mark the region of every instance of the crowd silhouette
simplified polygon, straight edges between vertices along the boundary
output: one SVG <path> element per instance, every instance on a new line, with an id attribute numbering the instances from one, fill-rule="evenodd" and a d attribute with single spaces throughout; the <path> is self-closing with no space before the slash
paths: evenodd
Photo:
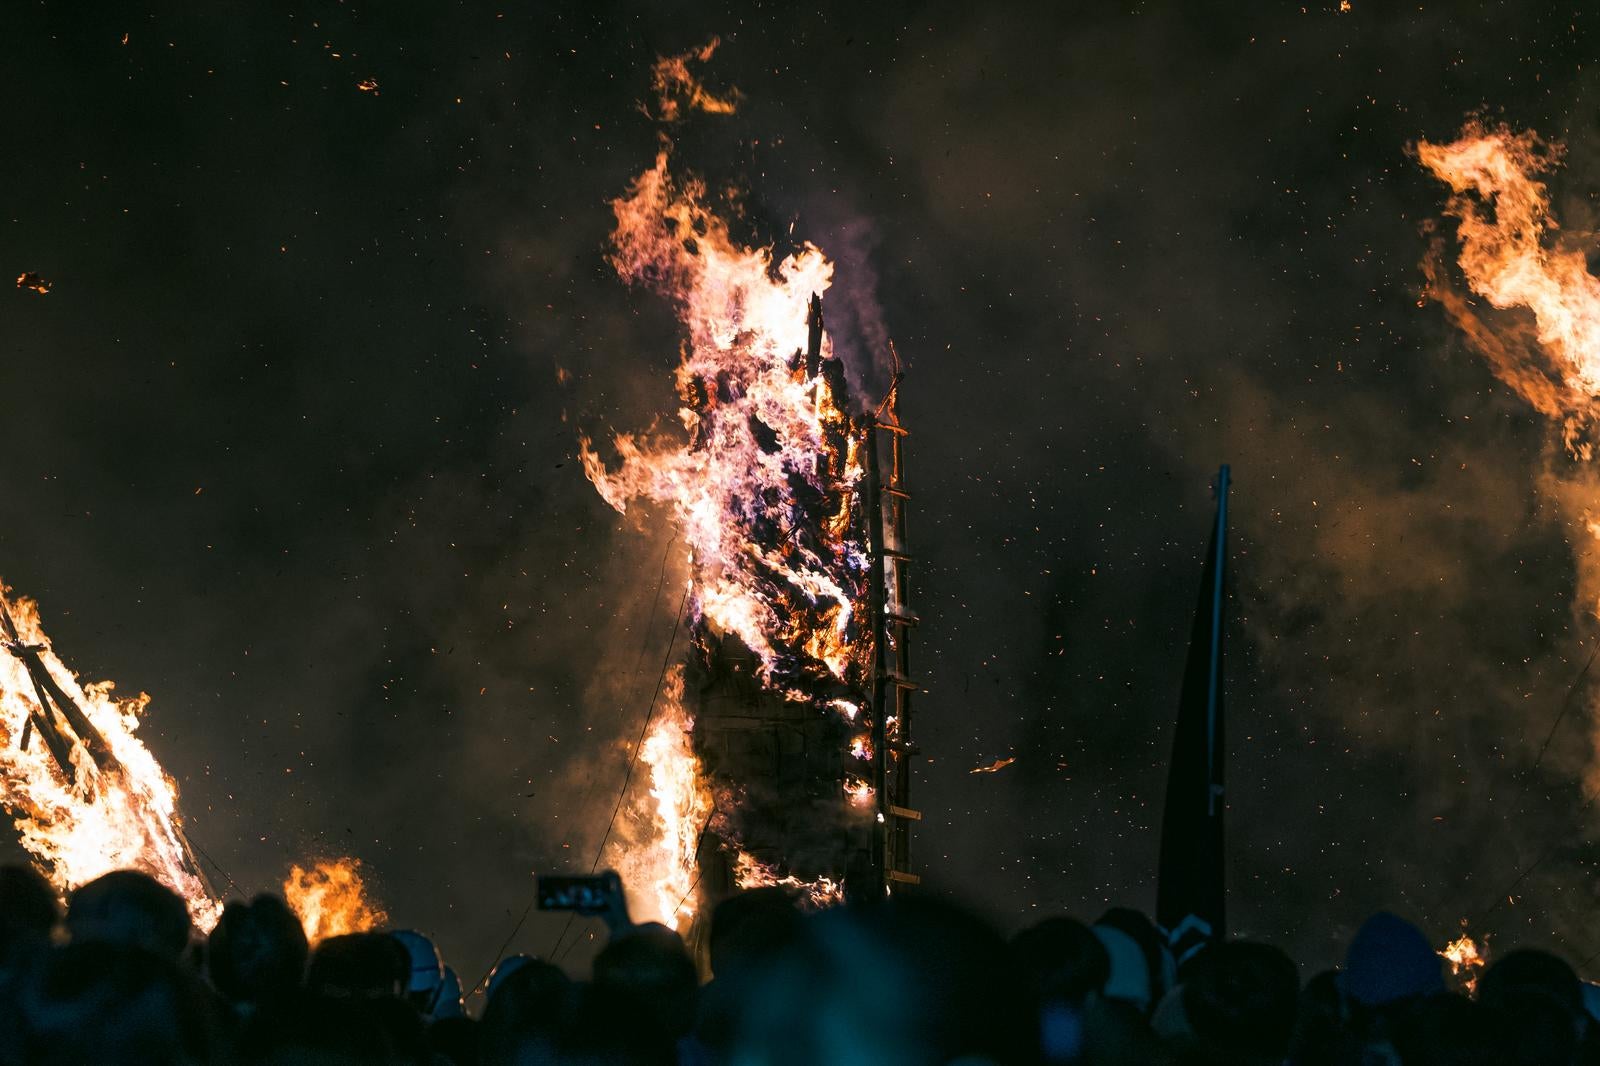
<path id="1" fill-rule="evenodd" d="M 609 938 L 582 982 L 545 960 L 519 954 L 500 961 L 469 1014 L 459 982 L 424 935 L 403 930 L 335 936 L 311 946 L 290 907 L 273 894 L 229 903 L 207 938 L 195 935 L 181 899 L 142 872 L 115 871 L 77 889 L 62 910 L 51 887 L 32 868 L 0 866 L 0 1064 L 162 1066 L 166 1064 L 488 1066 L 918 1066 L 922 1064 L 1170 1064 L 1174 1066 L 1572 1066 L 1600 1062 L 1600 995 L 1556 955 L 1526 947 L 1503 954 L 1482 972 L 1472 996 L 1448 986 L 1443 962 L 1419 928 L 1392 914 L 1375 914 L 1353 937 L 1339 969 L 1308 976 L 1279 948 L 1241 939 L 1212 944 L 1178 967 L 1153 922 L 1135 910 L 1111 909 L 1091 926 L 1067 917 L 1049 917 L 1007 940 L 988 924 L 953 904 L 924 895 L 806 915 L 781 888 L 750 890 L 720 902 L 711 913 L 700 966 L 674 931 L 609 915 Z"/>

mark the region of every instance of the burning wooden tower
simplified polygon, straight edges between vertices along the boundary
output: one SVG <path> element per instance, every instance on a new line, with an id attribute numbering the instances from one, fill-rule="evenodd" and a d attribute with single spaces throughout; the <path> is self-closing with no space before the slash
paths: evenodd
<path id="1" fill-rule="evenodd" d="M 780 610 L 775 655 L 766 662 L 740 639 L 698 618 L 685 678 L 684 707 L 693 724 L 691 745 L 714 804 L 697 849 L 701 895 L 713 899 L 737 888 L 773 884 L 795 888 L 813 904 L 876 896 L 919 880 L 910 868 L 911 823 L 921 818 L 909 801 L 912 781 L 910 631 L 918 622 L 909 605 L 909 555 L 906 548 L 905 428 L 898 419 L 899 368 L 885 402 L 872 414 L 848 415 L 844 369 L 838 359 L 824 356 L 822 303 L 815 295 L 808 306 L 808 346 L 792 358 L 824 409 L 834 410 L 814 463 L 789 477 L 793 510 L 787 527 L 759 526 L 766 539 L 753 546 L 757 557 L 836 558 L 845 602 L 823 605 L 782 571 L 766 574 Z"/>
<path id="2" fill-rule="evenodd" d="M 609 464 L 586 436 L 580 443 L 585 472 L 604 499 L 622 513 L 638 499 L 663 506 L 686 552 L 688 624 L 693 648 L 652 710 L 638 759 L 649 768 L 648 796 L 635 805 L 645 828 L 618 859 L 642 904 L 673 925 L 686 924 L 702 901 L 742 886 L 787 885 L 817 903 L 874 896 L 917 881 L 910 865 L 912 763 L 910 637 L 917 620 L 910 606 L 904 468 L 905 429 L 898 416 L 899 371 L 876 410 L 851 402 L 845 369 L 824 326 L 821 296 L 832 283 L 833 265 L 817 247 L 803 242 L 786 256 L 735 239 L 702 180 L 674 176 L 665 149 L 614 204 L 611 262 L 623 279 L 655 289 L 669 300 L 685 333 L 675 374 L 680 431 L 617 434 Z"/>

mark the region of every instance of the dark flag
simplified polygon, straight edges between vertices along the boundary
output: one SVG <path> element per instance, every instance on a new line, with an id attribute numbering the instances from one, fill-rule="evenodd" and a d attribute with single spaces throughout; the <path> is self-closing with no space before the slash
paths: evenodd
<path id="1" fill-rule="evenodd" d="M 1201 586 L 1180 698 L 1163 815 L 1156 920 L 1168 936 L 1174 956 L 1180 964 L 1209 943 L 1221 940 L 1225 934 L 1224 830 L 1224 746 L 1223 653 L 1225 622 L 1225 575 L 1229 466 L 1222 466 L 1218 476 L 1216 514 L 1202 572 Z"/>

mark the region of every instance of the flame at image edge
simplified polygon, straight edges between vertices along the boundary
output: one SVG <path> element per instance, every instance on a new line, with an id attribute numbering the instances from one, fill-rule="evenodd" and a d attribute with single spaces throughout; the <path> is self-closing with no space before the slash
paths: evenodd
<path id="1" fill-rule="evenodd" d="M 21 742 L 32 715 L 42 713 L 32 679 L 19 656 L 0 650 L 0 803 L 13 818 L 21 844 L 61 895 L 111 870 L 134 868 L 148 873 L 183 897 L 198 928 L 209 931 L 222 909 L 196 868 L 183 840 L 176 786 L 135 733 L 150 697 L 116 698 L 112 682 L 81 684 L 58 656 L 41 626 L 37 602 L 21 596 L 8 601 L 22 643 L 39 647 L 39 663 L 104 738 L 115 761 L 106 769 L 97 767 L 77 741 L 71 746 L 78 783 L 68 781 L 51 757 L 42 737 L 34 735 L 25 749 Z"/>

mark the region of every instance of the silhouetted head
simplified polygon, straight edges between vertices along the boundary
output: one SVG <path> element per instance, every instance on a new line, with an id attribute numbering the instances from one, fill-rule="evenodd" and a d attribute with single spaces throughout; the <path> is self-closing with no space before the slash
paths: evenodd
<path id="1" fill-rule="evenodd" d="M 1348 949 L 1340 983 L 1344 996 L 1350 1001 L 1363 1007 L 1379 1007 L 1444 991 L 1442 961 L 1423 933 L 1414 925 L 1390 913 L 1379 912 L 1367 919 L 1357 932 Z"/>
<path id="2" fill-rule="evenodd" d="M 463 1013 L 453 1016 L 436 1018 L 429 1026 L 427 1032 L 428 1045 L 436 1060 L 442 1060 L 454 1066 L 475 1066 L 480 1060 L 480 1036 L 477 1022 Z"/>
<path id="3" fill-rule="evenodd" d="M 257 1002 L 286 996 L 302 985 L 310 949 L 300 921 L 280 897 L 264 893 L 248 903 L 229 902 L 209 937 L 207 945 L 207 969 L 213 988 L 231 1002 Z"/>
<path id="4" fill-rule="evenodd" d="M 493 968 L 488 978 L 485 988 L 486 999 L 492 999 L 500 986 L 516 972 L 532 964 L 546 965 L 534 956 L 522 953 L 518 953 L 501 959 Z"/>
<path id="5" fill-rule="evenodd" d="M 412 1005 L 425 1015 L 429 1014 L 443 984 L 445 968 L 438 950 L 430 938 L 413 930 L 397 930 L 389 933 L 406 951 L 409 962 L 405 996 Z"/>
<path id="6" fill-rule="evenodd" d="M 1506 1040 L 1500 1018 L 1490 1009 L 1456 995 L 1435 995 L 1413 1000 L 1389 1011 L 1387 1025 L 1391 1042 L 1405 1066 L 1511 1066 L 1518 1061 Z M 1557 1061 L 1569 1064 L 1572 1044 L 1567 1058 Z"/>
<path id="7" fill-rule="evenodd" d="M 268 1004 L 244 1022 L 235 1041 L 240 1066 L 384 1066 L 423 1061 L 425 1035 L 415 1011 L 397 997 L 374 999 L 326 998 L 302 990 L 290 998 Z"/>
<path id="8" fill-rule="evenodd" d="M 217 1036 L 204 995 L 191 976 L 172 959 L 138 947 L 93 939 L 65 945 L 46 954 L 23 988 L 20 996 L 25 1062 L 42 1066 L 93 1063 L 99 1066 L 163 1066 L 208 1061 Z"/>
<path id="9" fill-rule="evenodd" d="M 869 908 L 838 908 L 807 918 L 805 938 L 748 981 L 734 1042 L 734 1057 L 775 1064 L 869 1062 L 883 1066 L 946 1061 L 970 1055 L 1007 1063 L 1029 1055 L 1036 1041 L 1031 1006 L 1003 940 L 985 923 L 956 907 L 929 897 L 903 897 Z"/>
<path id="10" fill-rule="evenodd" d="M 670 929 L 657 923 L 645 923 L 611 941 L 595 959 L 593 981 L 595 988 L 607 998 L 626 1005 L 652 1022 L 658 1030 L 675 1038 L 688 1032 L 694 1020 L 694 1004 L 698 981 L 696 969 L 680 937 Z"/>
<path id="11" fill-rule="evenodd" d="M 1137 910 L 1119 907 L 1109 909 L 1095 923 L 1091 929 L 1107 950 L 1110 960 L 1110 974 L 1103 991 L 1107 997 L 1131 1003 L 1148 1013 L 1176 983 L 1176 964 L 1164 937 L 1148 916 Z"/>
<path id="12" fill-rule="evenodd" d="M 452 967 L 445 965 L 443 979 L 425 1013 L 430 1017 L 439 1020 L 465 1016 L 465 1009 L 463 989 L 459 977 Z"/>
<path id="13" fill-rule="evenodd" d="M 47 942 L 61 915 L 55 893 L 43 876 L 30 866 L 20 865 L 0 865 L 0 967 L 8 966 L 20 953 L 26 953 Z"/>
<path id="14" fill-rule="evenodd" d="M 409 956 L 401 944 L 388 934 L 368 932 L 337 936 L 321 941 L 312 953 L 306 982 L 309 990 L 317 995 L 334 998 L 369 999 L 401 995 L 406 988 L 410 970 Z"/>
<path id="15" fill-rule="evenodd" d="M 571 1004 L 573 993 L 572 983 L 558 967 L 525 954 L 502 960 L 491 977 L 480 1026 L 480 1039 L 485 1063 L 510 1062 L 519 1046 L 540 1037 L 554 1037 L 561 1027 Z"/>
<path id="16" fill-rule="evenodd" d="M 1514 1053 L 1506 1060 L 1512 1066 L 1537 1066 L 1571 1063 L 1589 1021 L 1583 1002 L 1582 984 L 1571 966 L 1554 954 L 1536 949 L 1518 949 L 1496 960 L 1480 977 L 1477 988 L 1479 1003 L 1498 1012 Z"/>
<path id="17" fill-rule="evenodd" d="M 1103 944 L 1086 925 L 1068 917 L 1053 917 L 1038 923 L 1017 934 L 1011 941 L 1011 951 L 1022 977 L 1040 1001 L 1062 1002 L 1075 1005 L 1082 1003 L 1090 993 L 1098 992 L 1110 977 L 1110 958 Z"/>
<path id="18" fill-rule="evenodd" d="M 186 948 L 191 932 L 190 918 L 184 900 L 144 872 L 121 870 L 108 873 L 78 888 L 69 901 L 65 922 L 70 937 L 75 943 L 104 942 L 142 948 L 172 960 L 178 959 Z"/>
<path id="19" fill-rule="evenodd" d="M 1346 1029 L 1340 985 L 1340 976 L 1337 970 L 1326 970 L 1317 974 L 1305 983 L 1297 1004 L 1291 1061 L 1310 1065 L 1332 1061 L 1337 1045 L 1343 1041 Z"/>
<path id="20" fill-rule="evenodd" d="M 572 1006 L 555 1032 L 535 1035 L 521 1043 L 513 1057 L 499 1062 L 485 1054 L 484 1066 L 501 1066 L 512 1063 L 519 1066 L 672 1066 L 678 1062 L 674 1043 L 653 1026 L 638 1023 L 630 1012 L 633 1005 L 596 986 L 579 987 L 574 990 Z"/>
<path id="21" fill-rule="evenodd" d="M 755 965 L 777 954 L 794 942 L 801 932 L 802 918 L 792 893 L 779 887 L 766 887 L 737 892 L 719 902 L 712 911 L 708 940 L 709 963 L 713 975 L 725 974 L 731 969 L 743 965 Z"/>
<path id="22" fill-rule="evenodd" d="M 1197 957 L 1182 983 L 1182 1001 L 1189 1028 L 1200 1043 L 1214 1052 L 1243 1061 L 1258 1060 L 1280 1061 L 1287 1052 L 1293 1032 L 1300 989 L 1297 969 L 1293 961 L 1279 949 L 1265 944 L 1236 941 L 1212 945 Z"/>
<path id="23" fill-rule="evenodd" d="M 1582 985 L 1573 968 L 1556 955 L 1538 949 L 1517 949 L 1503 956 L 1490 965 L 1479 980 L 1477 990 L 1479 1001 L 1493 1007 L 1514 1006 L 1526 997 L 1537 996 L 1547 998 L 1575 1017 L 1584 1013 Z"/>

